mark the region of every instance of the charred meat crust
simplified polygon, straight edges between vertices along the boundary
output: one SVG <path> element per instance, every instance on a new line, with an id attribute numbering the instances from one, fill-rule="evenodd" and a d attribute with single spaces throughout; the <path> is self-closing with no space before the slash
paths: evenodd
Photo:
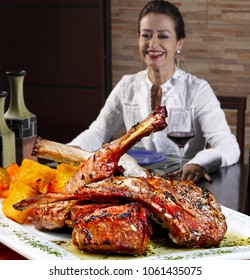
<path id="1" fill-rule="evenodd" d="M 145 253 L 148 246 L 152 230 L 151 225 L 148 220 L 148 211 L 137 203 L 127 203 L 129 204 L 110 206 L 101 208 L 101 207 L 96 208 L 93 212 L 82 215 L 80 220 L 78 214 L 74 213 L 74 207 L 71 220 L 74 224 L 74 227 L 72 235 L 74 245 L 81 250 L 87 252 L 116 253 L 141 255 Z"/>

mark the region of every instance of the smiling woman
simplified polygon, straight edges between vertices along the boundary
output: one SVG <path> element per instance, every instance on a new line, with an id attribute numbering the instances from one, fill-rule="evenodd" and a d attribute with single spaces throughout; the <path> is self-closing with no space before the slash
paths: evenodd
<path id="1" fill-rule="evenodd" d="M 183 38 L 179 40 L 177 39 L 177 35 L 175 31 L 175 24 L 173 19 L 167 15 L 151 13 L 141 19 L 140 30 L 138 35 L 139 41 L 139 48 L 141 56 L 147 65 L 149 69 L 149 73 L 148 74 L 150 79 L 153 83 L 155 85 L 164 83 L 167 80 L 172 77 L 175 71 L 175 58 L 176 50 L 182 48 L 184 42 Z"/>
<path id="2" fill-rule="evenodd" d="M 196 135 L 184 148 L 184 157 L 190 160 L 174 175 L 182 175 L 183 178 L 197 181 L 203 178 L 211 180 L 209 174 L 222 166 L 230 166 L 238 161 L 240 152 L 238 144 L 228 125 L 218 100 L 208 82 L 180 69 L 175 62 L 184 46 L 185 34 L 185 25 L 181 14 L 178 8 L 168 1 L 153 0 L 147 3 L 139 14 L 137 35 L 140 54 L 146 65 L 146 69 L 137 73 L 123 76 L 114 88 L 107 99 L 105 104 L 96 120 L 84 131 L 68 144 L 78 146 L 85 150 L 92 151 L 98 150 L 104 143 L 108 142 L 114 137 L 115 133 L 125 127 L 127 131 L 138 122 L 146 118 L 155 106 L 178 107 L 188 107 L 193 108 L 195 116 L 195 125 Z M 163 152 L 175 157 L 179 156 L 178 148 L 167 136 L 167 128 L 141 140 L 136 147 L 142 149 Z M 205 149 L 208 143 L 211 149 Z M 193 174 L 200 174 L 194 178 Z"/>

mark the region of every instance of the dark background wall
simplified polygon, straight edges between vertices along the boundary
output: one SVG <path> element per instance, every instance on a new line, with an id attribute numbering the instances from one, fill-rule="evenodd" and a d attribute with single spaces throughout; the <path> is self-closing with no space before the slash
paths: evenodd
<path id="1" fill-rule="evenodd" d="M 207 80 L 211 85 L 217 95 L 236 96 L 244 96 L 248 98 L 246 115 L 245 144 L 245 162 L 248 162 L 248 153 L 250 146 L 250 66 L 250 0 L 172 0 L 171 2 L 177 5 L 183 15 L 186 27 L 186 33 L 187 37 L 182 52 L 180 60 L 180 66 L 182 69 Z M 125 0 L 121 1 L 115 0 L 111 0 L 112 43 L 112 61 L 113 83 L 115 85 L 122 75 L 129 73 L 134 73 L 145 68 L 140 58 L 138 50 L 137 33 L 137 23 L 139 12 L 149 0 Z M 236 128 L 236 112 L 227 110 L 226 115 L 232 130 L 235 134 Z"/>
<path id="2" fill-rule="evenodd" d="M 110 1 L 104 0 L 13 0 L 5 1 L 0 0 L 0 90 L 9 90 L 9 86 L 5 71 L 9 70 L 24 69 L 27 73 L 24 82 L 24 98 L 28 109 L 37 116 L 38 126 L 38 135 L 44 138 L 63 143 L 68 142 L 80 132 L 88 127 L 91 122 L 95 119 L 100 110 L 111 87 L 110 22 Z M 7 100 L 6 107 L 9 105 Z"/>

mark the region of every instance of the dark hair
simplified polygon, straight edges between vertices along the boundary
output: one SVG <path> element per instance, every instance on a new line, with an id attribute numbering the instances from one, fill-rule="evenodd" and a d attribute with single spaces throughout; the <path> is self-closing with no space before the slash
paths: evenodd
<path id="1" fill-rule="evenodd" d="M 179 40 L 186 37 L 185 32 L 185 27 L 183 19 L 181 14 L 179 10 L 176 6 L 172 4 L 168 1 L 160 0 L 154 0 L 147 3 L 142 10 L 139 15 L 138 24 L 138 33 L 140 33 L 140 23 L 142 18 L 146 15 L 150 13 L 153 13 L 164 14 L 170 17 L 174 20 L 175 24 L 175 29 L 177 40 Z"/>

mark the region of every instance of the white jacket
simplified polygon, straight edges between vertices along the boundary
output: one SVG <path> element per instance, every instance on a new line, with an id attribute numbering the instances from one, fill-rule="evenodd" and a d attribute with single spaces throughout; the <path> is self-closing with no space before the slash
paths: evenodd
<path id="1" fill-rule="evenodd" d="M 210 173 L 220 167 L 232 165 L 238 161 L 240 153 L 239 147 L 235 137 L 231 132 L 226 120 L 225 115 L 212 89 L 207 81 L 200 79 L 177 68 L 173 77 L 161 86 L 162 90 L 162 103 L 166 108 L 187 106 L 195 109 L 195 121 L 196 135 L 193 139 L 189 141 L 184 150 L 184 157 L 190 159 L 189 163 L 193 163 L 201 165 Z M 147 75 L 147 69 L 136 74 L 123 76 L 108 97 L 105 104 L 96 120 L 91 124 L 89 128 L 80 134 L 68 144 L 78 146 L 87 151 L 95 151 L 101 147 L 104 143 L 109 142 L 117 131 L 124 127 L 128 130 L 135 124 L 146 118 L 151 113 L 151 90 L 152 84 Z M 164 151 L 171 155 L 179 155 L 178 148 L 172 141 L 167 138 L 167 129 L 154 133 L 149 136 L 144 138 L 137 145 L 148 150 Z M 207 143 L 210 145 L 210 149 L 204 149 Z"/>

